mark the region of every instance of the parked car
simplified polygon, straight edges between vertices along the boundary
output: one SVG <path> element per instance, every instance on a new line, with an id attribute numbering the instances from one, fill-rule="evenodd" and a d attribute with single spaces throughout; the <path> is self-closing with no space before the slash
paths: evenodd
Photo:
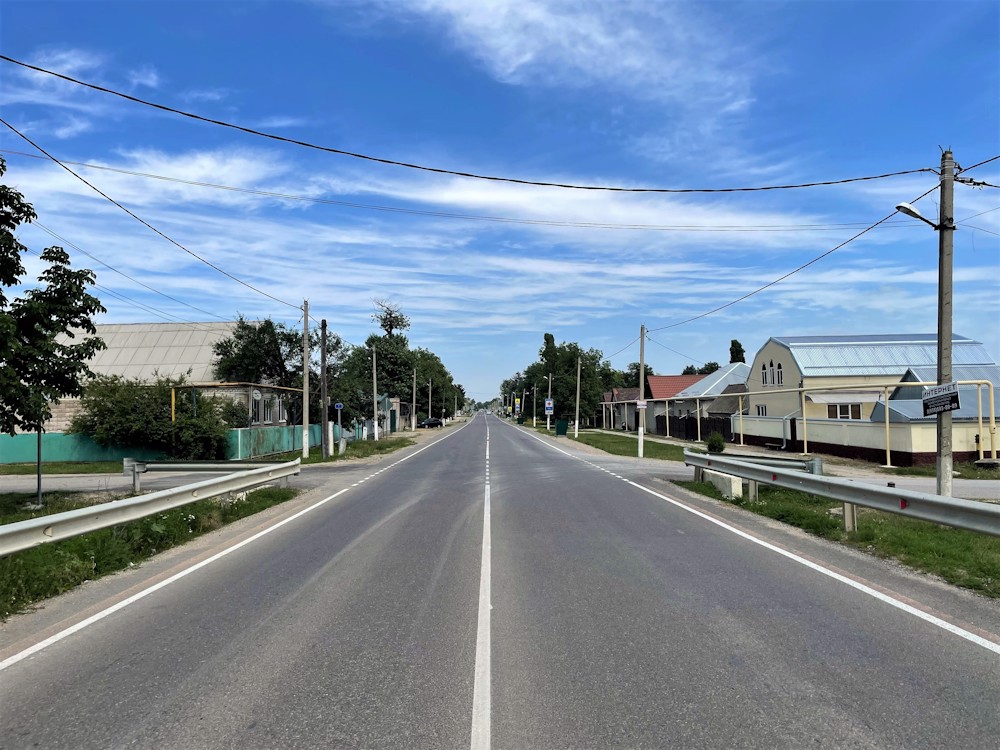
<path id="1" fill-rule="evenodd" d="M 430 417 L 420 422 L 418 426 L 423 428 L 442 427 L 444 422 L 439 418 Z"/>

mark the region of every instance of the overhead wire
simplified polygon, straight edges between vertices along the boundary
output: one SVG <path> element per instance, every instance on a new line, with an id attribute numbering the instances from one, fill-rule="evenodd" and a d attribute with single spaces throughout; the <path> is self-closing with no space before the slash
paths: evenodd
<path id="1" fill-rule="evenodd" d="M 171 301 L 196 311 L 224 321 L 228 319 L 183 301 L 165 293 L 143 282 L 112 266 L 44 225 L 35 219 L 32 224 L 45 232 L 58 241 L 85 255 L 109 270 L 150 291 Z"/>
<path id="2" fill-rule="evenodd" d="M 794 184 L 725 188 L 647 188 L 559 183 L 490 175 L 448 169 L 390 159 L 316 144 L 212 118 L 143 99 L 106 87 L 84 81 L 1 54 L 0 59 L 28 69 L 55 77 L 68 82 L 146 106 L 199 121 L 243 132 L 260 137 L 325 152 L 392 166 L 466 178 L 523 185 L 580 190 L 632 193 L 659 193 L 674 194 L 751 192 L 816 187 L 882 179 L 924 172 L 935 172 L 930 168 L 921 168 L 868 176 Z"/>
<path id="3" fill-rule="evenodd" d="M 693 358 L 688 355 L 671 348 L 652 338 L 647 331 L 646 339 L 662 348 L 680 356 L 689 361 L 698 364 L 705 364 L 699 360 Z"/>
<path id="4" fill-rule="evenodd" d="M 705 312 L 674 323 L 648 330 L 652 332 L 674 328 L 704 318 L 733 306 L 783 281 L 835 252 L 869 232 L 896 215 L 894 211 L 850 238 L 781 276 L 754 290 L 736 299 Z M 915 203 L 939 188 L 936 185 L 909 202 Z"/>
<path id="5" fill-rule="evenodd" d="M 257 293 L 274 301 L 295 309 L 300 309 L 298 306 L 281 299 L 233 275 L 194 252 L 144 220 L 64 164 L 1 117 L 0 123 L 5 126 L 61 167 L 121 210 L 146 227 L 181 250 L 230 279 Z"/>
<path id="6" fill-rule="evenodd" d="M 633 340 L 620 349 L 614 353 L 610 355 L 608 355 L 605 359 L 609 360 L 620 354 L 628 349 L 640 340 L 640 336 L 636 336 Z"/>
<path id="7" fill-rule="evenodd" d="M 956 173 L 958 175 L 984 165 L 1000 159 L 1000 155 L 996 155 L 996 156 L 989 158 L 974 164 L 972 166 L 963 168 L 959 168 Z"/>
<path id="8" fill-rule="evenodd" d="M 979 231 L 996 236 L 1000 236 L 1000 233 L 980 227 L 968 224 L 963 222 L 959 222 L 960 225 L 965 227 L 971 229 Z"/>
<path id="9" fill-rule="evenodd" d="M 59 159 L 64 164 L 168 182 L 265 197 L 394 213 L 473 221 L 523 225 L 649 231 L 706 232 L 766 232 L 834 231 L 857 226 L 867 226 L 864 222 L 816 224 L 738 225 L 673 225 L 631 224 L 604 222 L 581 222 L 551 219 L 538 219 L 468 214 L 362 203 L 248 188 L 192 180 L 102 165 Z M 44 161 L 44 156 L 8 149 L 0 149 L 0 152 Z M 913 226 L 911 221 L 891 225 L 897 228 L 908 228 Z"/>

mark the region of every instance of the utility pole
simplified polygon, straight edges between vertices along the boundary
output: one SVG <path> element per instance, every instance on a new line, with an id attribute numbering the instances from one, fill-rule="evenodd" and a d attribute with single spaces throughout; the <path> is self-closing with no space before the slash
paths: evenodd
<path id="1" fill-rule="evenodd" d="M 320 393 L 322 410 L 321 431 L 321 455 L 325 459 L 331 455 L 329 433 L 329 409 L 327 389 L 327 319 L 321 319 L 321 344 Z"/>
<path id="2" fill-rule="evenodd" d="M 533 427 L 537 427 L 537 383 L 533 383 Z"/>
<path id="3" fill-rule="evenodd" d="M 581 358 L 578 354 L 577 382 L 576 395 L 576 411 L 574 431 L 574 437 L 578 439 L 579 431 L 580 407 L 581 375 Z"/>
<path id="4" fill-rule="evenodd" d="M 939 248 L 937 367 L 937 380 L 939 385 L 952 382 L 953 258 L 953 243 L 955 227 L 954 216 L 954 176 L 955 162 L 951 150 L 945 150 L 941 157 L 940 193 Z M 953 462 L 952 449 L 952 411 L 944 411 L 937 414 L 937 495 L 952 497 Z"/>
<path id="5" fill-rule="evenodd" d="M 309 455 L 309 365 L 310 357 L 309 334 L 309 323 L 308 300 L 304 300 L 303 311 L 303 400 L 302 411 L 302 458 L 307 459 Z"/>
<path id="6" fill-rule="evenodd" d="M 374 439 L 377 441 L 379 437 L 378 426 L 378 405 L 377 386 L 376 363 L 377 361 L 376 348 L 373 344 L 372 349 L 372 370 L 373 392 L 373 431 Z"/>
<path id="7" fill-rule="evenodd" d="M 417 373 L 415 367 L 413 370 L 412 401 L 411 416 L 411 431 L 415 431 L 416 427 L 416 379 Z"/>
<path id="8" fill-rule="evenodd" d="M 454 420 L 457 416 L 457 391 L 454 395 L 454 401 L 453 418 Z"/>
<path id="9" fill-rule="evenodd" d="M 552 375 L 550 372 L 548 375 L 548 399 L 551 400 Z M 547 431 L 551 429 L 551 425 L 550 422 L 551 416 L 546 408 L 546 427 Z"/>
<path id="10" fill-rule="evenodd" d="M 639 381 L 639 402 L 645 401 L 644 377 L 645 369 L 644 352 L 645 328 L 644 323 L 641 325 L 640 340 Z M 637 402 L 638 444 L 638 457 L 643 459 L 644 453 L 644 442 L 645 412 L 645 408 L 638 408 L 640 404 Z"/>
<path id="11" fill-rule="evenodd" d="M 432 409 L 432 378 L 430 378 L 428 382 L 428 411 L 427 415 L 429 419 L 433 416 Z"/>

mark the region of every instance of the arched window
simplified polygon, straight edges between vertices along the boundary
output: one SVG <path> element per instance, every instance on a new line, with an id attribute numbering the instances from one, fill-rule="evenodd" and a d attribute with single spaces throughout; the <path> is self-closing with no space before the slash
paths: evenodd
<path id="1" fill-rule="evenodd" d="M 770 382 L 773 386 L 775 383 L 775 370 L 773 361 L 770 361 L 769 365 L 770 369 Z"/>
<path id="2" fill-rule="evenodd" d="M 776 369 L 777 373 L 777 385 L 783 385 L 783 372 L 781 363 L 779 362 Z"/>
<path id="3" fill-rule="evenodd" d="M 762 363 L 761 372 L 761 385 L 767 385 L 767 369 L 766 365 Z"/>

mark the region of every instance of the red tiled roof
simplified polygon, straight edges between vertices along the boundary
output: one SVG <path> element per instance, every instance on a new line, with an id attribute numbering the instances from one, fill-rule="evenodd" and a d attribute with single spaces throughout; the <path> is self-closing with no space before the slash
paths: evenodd
<path id="1" fill-rule="evenodd" d="M 650 393 L 649 398 L 654 399 L 660 399 L 671 398 L 686 388 L 693 385 L 703 379 L 706 375 L 662 375 L 660 376 L 652 375 L 647 377 Z"/>

